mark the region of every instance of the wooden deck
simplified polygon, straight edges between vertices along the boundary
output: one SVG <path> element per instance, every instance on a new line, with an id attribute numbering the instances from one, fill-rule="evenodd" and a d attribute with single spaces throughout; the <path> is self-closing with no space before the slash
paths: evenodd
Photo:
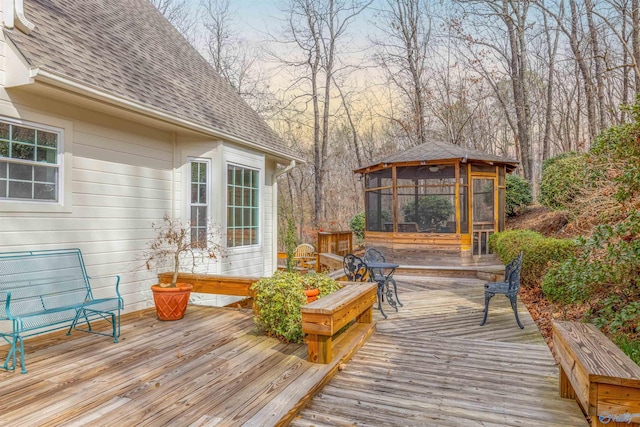
<path id="1" fill-rule="evenodd" d="M 126 314 L 122 319 L 121 343 L 114 344 L 109 338 L 77 332 L 68 337 L 62 332 L 37 337 L 25 341 L 28 373 L 0 371 L 0 425 L 5 426 L 199 426 L 236 425 L 259 426 L 275 425 L 292 411 L 296 411 L 306 395 L 317 391 L 348 355 L 350 345 L 339 340 L 334 343 L 335 363 L 323 365 L 306 362 L 307 350 L 305 345 L 286 345 L 256 333 L 251 311 L 208 307 L 189 306 L 185 319 L 173 322 L 157 321 L 154 309 Z M 360 337 L 371 333 L 370 326 L 361 326 Z M 7 355 L 5 347 L 0 349 L 0 354 Z"/>
<path id="2" fill-rule="evenodd" d="M 121 342 L 115 345 L 108 338 L 75 332 L 69 338 L 62 332 L 37 337 L 26 341 L 28 375 L 0 371 L 0 426 L 227 426 L 231 425 L 270 426 L 291 417 L 338 369 L 343 359 L 350 356 L 350 344 L 337 339 L 333 346 L 337 356 L 330 366 L 306 362 L 307 352 L 304 345 L 287 345 L 255 333 L 251 311 L 190 306 L 182 322 L 157 322 L 153 309 L 123 315 Z M 378 330 L 341 373 L 337 374 L 291 424 L 296 426 L 347 425 L 424 426 L 453 425 L 586 426 L 576 402 L 558 398 L 558 371 L 549 351 L 524 307 L 520 307 L 525 330 L 518 329 L 506 299 L 494 297 L 487 325 L 480 327 L 483 293 L 481 280 L 399 276 L 400 299 L 406 304 L 397 314 L 388 308 L 389 319 L 384 321 L 374 309 Z M 363 329 L 357 335 L 361 342 L 372 331 Z"/>
<path id="3" fill-rule="evenodd" d="M 549 350 L 524 306 L 520 303 L 519 310 L 524 330 L 518 328 L 507 299 L 498 296 L 492 299 L 487 325 L 480 327 L 483 305 L 483 282 L 475 279 L 460 279 L 398 276 L 398 286 L 401 291 L 400 299 L 405 304 L 398 313 L 388 310 L 389 320 L 379 320 L 377 332 L 345 368 L 334 377 L 293 422 L 293 426 L 497 426 L 587 426 L 586 422 L 576 402 L 558 397 L 558 369 Z"/>

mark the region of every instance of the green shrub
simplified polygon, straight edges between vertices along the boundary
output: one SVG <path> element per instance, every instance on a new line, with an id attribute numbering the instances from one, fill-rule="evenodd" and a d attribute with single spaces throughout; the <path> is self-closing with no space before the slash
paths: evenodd
<path id="1" fill-rule="evenodd" d="M 521 274 L 521 285 L 525 287 L 539 286 L 549 268 L 565 260 L 575 252 L 575 244 L 572 240 L 551 238 L 544 237 L 539 233 L 528 230 L 510 230 L 492 235 L 490 239 L 490 245 L 504 264 L 508 263 L 522 251 L 523 255 L 523 262 Z"/>
<path id="2" fill-rule="evenodd" d="M 640 146 L 640 102 L 632 106 L 628 106 L 622 109 L 631 113 L 633 120 L 628 123 L 610 127 L 599 134 L 589 154 L 589 162 L 591 174 L 589 178 L 591 182 L 598 178 L 606 181 L 613 180 L 617 185 L 617 191 L 614 198 L 621 203 L 628 200 L 640 192 Z M 616 173 L 611 176 L 603 173 L 609 169 L 613 169 Z"/>
<path id="3" fill-rule="evenodd" d="M 640 334 L 640 278 L 640 211 L 632 211 L 625 220 L 616 225 L 604 224 L 596 227 L 591 237 L 577 239 L 578 245 L 577 253 L 549 272 L 543 283 L 543 291 L 550 300 L 564 304 L 590 302 L 591 309 L 587 314 L 587 318 L 610 334 Z"/>
<path id="4" fill-rule="evenodd" d="M 567 209 L 573 202 L 575 198 L 586 184 L 585 170 L 586 166 L 585 155 L 576 153 L 566 153 L 545 161 L 543 167 L 540 185 L 540 192 L 539 203 L 552 209 Z"/>
<path id="5" fill-rule="evenodd" d="M 636 364 L 640 365 L 640 340 L 632 340 L 622 335 L 616 338 L 616 343 L 626 355 L 630 357 Z"/>
<path id="6" fill-rule="evenodd" d="M 364 240 L 365 230 L 365 212 L 360 212 L 352 217 L 349 224 L 351 229 L 354 233 L 356 238 L 360 242 Z"/>
<path id="7" fill-rule="evenodd" d="M 454 213 L 454 208 L 449 198 L 441 195 L 424 195 L 417 198 L 417 207 L 415 202 L 407 203 L 404 207 L 404 216 L 405 222 L 416 222 L 421 230 L 435 227 L 450 218 Z"/>
<path id="8" fill-rule="evenodd" d="M 532 190 L 529 182 L 518 175 L 511 174 L 506 176 L 506 214 L 509 216 L 514 216 L 520 208 L 528 206 L 532 201 Z"/>
<path id="9" fill-rule="evenodd" d="M 340 288 L 338 283 L 324 274 L 312 273 L 305 275 L 299 275 L 295 273 L 276 271 L 272 277 L 261 279 L 252 286 L 254 293 L 254 305 L 256 313 L 254 320 L 257 326 L 268 334 L 285 342 L 301 343 L 303 338 L 301 313 L 300 308 L 307 302 L 303 289 L 320 288 L 320 298 Z"/>

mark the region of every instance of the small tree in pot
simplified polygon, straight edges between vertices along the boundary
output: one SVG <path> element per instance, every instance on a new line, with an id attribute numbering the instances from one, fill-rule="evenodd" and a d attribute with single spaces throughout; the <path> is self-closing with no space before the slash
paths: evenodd
<path id="1" fill-rule="evenodd" d="M 200 228 L 173 218 L 166 214 L 160 224 L 153 223 L 152 227 L 156 236 L 149 242 L 148 247 L 144 254 L 145 265 L 148 270 L 166 267 L 171 269 L 173 274 L 170 283 L 160 283 L 151 287 L 159 320 L 180 320 L 184 315 L 192 288 L 191 284 L 177 283 L 179 273 L 183 266 L 190 265 L 192 273 L 198 264 L 207 260 L 216 259 L 224 253 L 224 249 L 217 239 L 219 235 L 218 230 L 212 227 Z"/>

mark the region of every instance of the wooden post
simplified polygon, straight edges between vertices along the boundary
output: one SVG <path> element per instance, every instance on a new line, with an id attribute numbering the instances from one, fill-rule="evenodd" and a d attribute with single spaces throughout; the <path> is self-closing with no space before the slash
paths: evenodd
<path id="1" fill-rule="evenodd" d="M 332 361 L 332 336 L 328 336 L 312 334 L 307 334 L 308 356 L 308 361 L 316 363 L 327 364 Z"/>

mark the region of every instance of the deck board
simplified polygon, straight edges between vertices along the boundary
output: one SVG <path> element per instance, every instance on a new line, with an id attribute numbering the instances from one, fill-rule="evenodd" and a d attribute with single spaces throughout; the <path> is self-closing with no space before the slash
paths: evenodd
<path id="1" fill-rule="evenodd" d="M 575 402 L 558 398 L 558 369 L 548 348 L 524 306 L 520 303 L 518 307 L 525 329 L 518 329 L 507 298 L 492 299 L 487 325 L 480 327 L 484 302 L 483 281 L 461 278 L 397 276 L 400 300 L 406 305 L 397 312 L 387 309 L 388 320 L 379 320 L 376 334 L 354 357 L 344 370 L 334 377 L 293 422 L 293 426 L 467 426 L 587 426 L 586 421 Z"/>

